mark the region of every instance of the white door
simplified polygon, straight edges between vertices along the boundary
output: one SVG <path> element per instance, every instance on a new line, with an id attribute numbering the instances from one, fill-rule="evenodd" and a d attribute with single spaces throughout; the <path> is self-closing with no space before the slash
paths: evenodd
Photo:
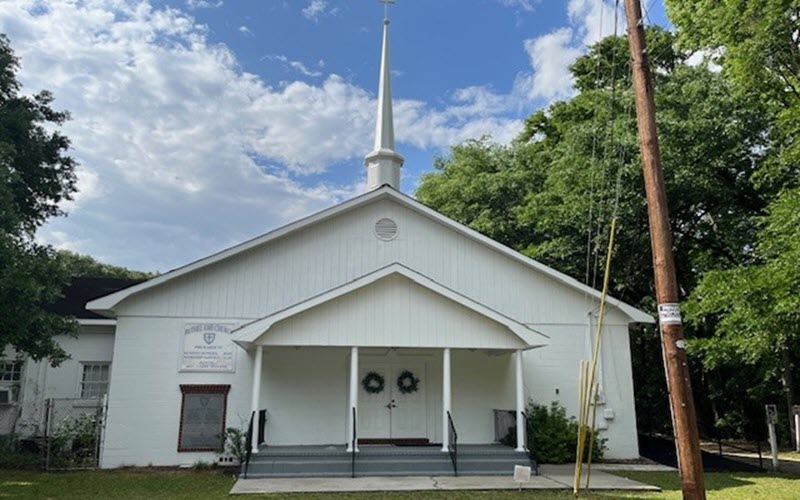
<path id="1" fill-rule="evenodd" d="M 390 367 L 386 365 L 361 365 L 359 369 L 359 376 L 358 417 L 357 434 L 359 439 L 382 439 L 389 438 L 391 433 L 390 420 L 391 382 Z M 374 380 L 376 374 L 383 378 L 385 387 L 378 393 L 365 390 L 364 382 L 368 375 Z M 374 390 L 380 389 L 376 387 Z"/>
<path id="2" fill-rule="evenodd" d="M 359 370 L 358 439 L 382 439 L 427 438 L 427 416 L 426 397 L 427 383 L 424 363 L 417 363 L 387 364 L 366 364 L 361 366 Z M 368 391 L 364 386 L 365 381 L 369 375 L 372 382 L 377 378 L 374 373 L 383 378 L 384 384 L 383 390 L 379 392 Z M 398 385 L 398 378 L 407 370 L 415 381 L 416 387 L 406 387 L 404 392 Z"/>
<path id="3" fill-rule="evenodd" d="M 425 365 L 421 363 L 392 364 L 392 375 L 391 379 L 393 403 L 391 413 L 391 435 L 392 439 L 415 438 L 427 438 L 427 424 L 426 391 L 427 385 L 425 369 Z M 404 392 L 399 386 L 398 382 L 399 378 L 404 372 L 411 374 L 404 379 L 408 383 L 412 377 L 416 382 L 416 387 L 406 386 Z"/>

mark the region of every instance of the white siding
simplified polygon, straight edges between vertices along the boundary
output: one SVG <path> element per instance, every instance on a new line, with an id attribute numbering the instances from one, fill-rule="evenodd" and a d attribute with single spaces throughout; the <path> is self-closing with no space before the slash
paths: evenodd
<path id="1" fill-rule="evenodd" d="M 20 407 L 13 409 L 22 411 L 17 422 L 16 432 L 24 435 L 36 434 L 41 431 L 44 405 L 47 398 L 80 398 L 80 382 L 82 374 L 82 363 L 91 362 L 112 363 L 114 343 L 114 326 L 80 326 L 77 337 L 58 336 L 55 341 L 71 356 L 56 367 L 51 367 L 47 361 L 35 362 L 26 358 L 20 397 Z M 11 351 L 7 350 L 7 357 L 13 358 Z M 0 411 L 0 420 L 3 420 L 4 411 Z"/>
<path id="2" fill-rule="evenodd" d="M 127 299 L 117 307 L 117 315 L 169 316 L 173 317 L 260 318 L 393 263 L 398 262 L 470 298 L 521 322 L 534 324 L 563 323 L 567 317 L 582 325 L 586 311 L 596 306 L 596 300 L 521 263 L 513 260 L 418 213 L 386 198 L 364 206 L 320 224 L 312 226 Z M 393 218 L 399 225 L 399 234 L 394 240 L 386 242 L 374 237 L 374 223 L 383 217 Z M 610 315 L 626 322 L 622 315 Z"/>
<path id="3" fill-rule="evenodd" d="M 198 460 L 213 461 L 215 454 L 201 452 L 181 453 L 177 452 L 181 399 L 180 384 L 229 384 L 227 426 L 242 427 L 242 422 L 249 418 L 249 411 L 252 374 L 252 358 L 243 350 L 237 348 L 236 373 L 179 373 L 178 368 L 183 324 L 182 320 L 166 318 L 120 318 L 117 327 L 106 433 L 101 467 L 117 467 L 125 465 L 190 465 Z"/>
<path id="4" fill-rule="evenodd" d="M 417 284 L 402 276 L 391 275 L 374 283 L 282 321 L 270 328 L 258 343 L 270 345 L 344 346 L 443 347 L 465 347 L 495 349 L 515 349 L 525 347 L 524 343 L 506 327 Z"/>

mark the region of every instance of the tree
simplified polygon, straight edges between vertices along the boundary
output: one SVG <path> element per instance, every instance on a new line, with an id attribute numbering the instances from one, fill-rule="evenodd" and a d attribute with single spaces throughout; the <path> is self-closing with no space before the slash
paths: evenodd
<path id="1" fill-rule="evenodd" d="M 714 337 L 699 340 L 692 346 L 709 369 L 739 364 L 754 366 L 762 381 L 779 380 L 785 400 L 790 428 L 796 389 L 794 376 L 799 358 L 797 347 L 800 343 L 800 254 L 800 188 L 784 192 L 771 206 L 764 223 L 752 264 L 706 272 L 687 305 L 687 317 L 695 323 L 714 322 Z"/>
<path id="2" fill-rule="evenodd" d="M 615 209 L 620 221 L 610 286 L 616 297 L 647 310 L 655 311 L 647 217 L 630 78 L 625 68 L 628 63 L 627 39 L 608 36 L 571 66 L 578 92 L 572 99 L 554 104 L 528 118 L 521 134 L 510 146 L 493 145 L 489 140 L 469 141 L 453 148 L 449 156 L 436 161 L 435 171 L 424 176 L 416 193 L 421 202 L 527 255 L 597 287 L 603 270 L 598 265 L 606 243 L 610 215 Z M 649 47 L 658 70 L 655 79 L 659 128 L 675 242 L 677 270 L 685 295 L 696 286 L 698 272 L 737 265 L 749 259 L 759 220 L 774 193 L 753 180 L 764 161 L 771 113 L 758 99 L 738 89 L 725 75 L 712 71 L 706 65 L 690 66 L 685 62 L 687 55 L 673 50 L 674 36 L 664 30 L 648 29 Z M 652 368 L 662 364 L 657 330 L 650 328 L 631 336 L 641 430 L 663 430 L 669 424 L 664 374 Z M 698 324 L 689 334 L 695 337 L 708 337 L 711 333 Z"/>
<path id="3" fill-rule="evenodd" d="M 158 275 L 155 273 L 132 270 L 128 268 L 101 263 L 92 257 L 64 250 L 57 251 L 58 258 L 68 271 L 70 277 L 96 277 L 135 279 L 149 279 Z"/>
<path id="4" fill-rule="evenodd" d="M 30 96 L 20 95 L 21 85 L 16 78 L 19 62 L 11 48 L 7 37 L 0 35 L 0 350 L 10 346 L 36 359 L 49 358 L 55 365 L 66 356 L 52 337 L 58 335 L 73 334 L 77 328 L 73 321 L 44 311 L 42 306 L 57 299 L 68 277 L 68 269 L 57 260 L 53 249 L 35 242 L 34 233 L 48 218 L 63 214 L 58 204 L 71 198 L 76 189 L 75 161 L 67 155 L 69 140 L 57 130 L 69 118 L 67 113 L 51 109 L 52 95 L 46 91 Z"/>
<path id="5" fill-rule="evenodd" d="M 678 40 L 684 48 L 704 51 L 721 66 L 722 72 L 733 84 L 736 91 L 760 100 L 770 116 L 770 126 L 765 132 L 764 159 L 753 177 L 763 189 L 784 194 L 771 206 L 770 213 L 745 265 L 738 265 L 705 274 L 692 298 L 692 313 L 695 324 L 713 328 L 715 334 L 693 346 L 708 370 L 729 371 L 742 366 L 753 378 L 762 381 L 757 386 L 743 385 L 745 391 L 779 385 L 788 405 L 792 404 L 796 390 L 797 356 L 791 348 L 797 341 L 797 317 L 789 308 L 798 306 L 791 299 L 797 295 L 797 276 L 791 264 L 797 262 L 797 242 L 800 236 L 789 224 L 797 224 L 797 187 L 800 183 L 800 0 L 666 0 L 667 10 L 676 27 Z M 762 403 L 777 396 L 776 391 L 760 390 L 752 395 Z"/>
<path id="6" fill-rule="evenodd" d="M 762 182 L 772 184 L 777 188 L 791 185 L 796 186 L 800 180 L 800 0 L 666 0 L 667 11 L 677 30 L 679 43 L 686 48 L 704 50 L 722 65 L 723 71 L 738 87 L 771 104 L 775 120 L 769 133 L 772 144 L 769 160 L 760 174 Z"/>

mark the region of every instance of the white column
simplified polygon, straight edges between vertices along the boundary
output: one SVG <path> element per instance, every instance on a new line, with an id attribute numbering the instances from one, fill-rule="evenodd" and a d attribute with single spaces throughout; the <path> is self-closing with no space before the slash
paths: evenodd
<path id="1" fill-rule="evenodd" d="M 358 375 L 359 371 L 358 364 L 358 347 L 351 347 L 350 370 L 350 382 L 348 416 L 348 432 L 347 441 L 348 445 L 347 449 L 348 453 L 353 451 L 353 433 L 356 423 L 353 410 L 355 407 L 355 417 L 357 420 L 358 392 Z M 355 443 L 355 451 L 358 452 L 358 441 L 356 438 Z"/>
<path id="2" fill-rule="evenodd" d="M 446 347 L 443 351 L 443 376 L 442 399 L 442 413 L 443 417 L 442 436 L 442 452 L 449 452 L 449 429 L 448 414 L 451 410 L 451 366 L 450 349 Z"/>
<path id="3" fill-rule="evenodd" d="M 526 452 L 526 431 L 523 413 L 525 410 L 525 404 L 523 386 L 523 350 L 517 350 L 515 355 L 516 369 L 516 400 L 517 412 L 516 416 L 517 432 L 517 446 L 516 451 L 521 452 Z"/>
<path id="4" fill-rule="evenodd" d="M 253 428 L 251 436 L 251 441 L 250 445 L 253 453 L 258 453 L 258 412 L 260 408 L 260 400 L 263 354 L 263 346 L 259 344 L 256 348 L 254 363 L 251 404 Z"/>

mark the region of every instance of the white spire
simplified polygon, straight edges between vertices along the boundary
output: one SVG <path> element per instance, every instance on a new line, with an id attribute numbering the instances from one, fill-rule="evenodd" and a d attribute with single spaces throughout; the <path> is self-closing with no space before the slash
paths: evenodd
<path id="1" fill-rule="evenodd" d="M 395 151 L 390 62 L 389 57 L 389 19 L 384 17 L 382 55 L 378 96 L 376 131 L 374 149 L 365 158 L 365 163 L 367 170 L 367 190 L 373 190 L 387 184 L 395 189 L 400 190 L 400 169 L 404 162 L 404 158 Z"/>

